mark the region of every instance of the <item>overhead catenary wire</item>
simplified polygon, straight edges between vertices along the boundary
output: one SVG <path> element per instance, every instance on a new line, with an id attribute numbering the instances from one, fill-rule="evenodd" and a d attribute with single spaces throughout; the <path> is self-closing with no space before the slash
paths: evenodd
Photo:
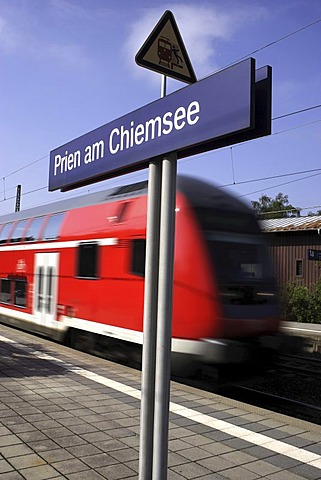
<path id="1" fill-rule="evenodd" d="M 250 56 L 250 55 L 254 55 L 254 53 L 256 53 L 260 52 L 266 48 L 271 47 L 271 46 L 283 41 L 292 36 L 307 29 L 308 28 L 312 27 L 317 24 L 321 22 L 321 18 L 319 18 L 313 22 L 312 22 L 307 25 L 302 26 L 304 27 L 299 28 L 293 32 L 289 33 L 286 35 L 277 39 L 272 42 L 266 44 L 250 53 L 245 57 L 244 56 L 241 60 Z"/>
<path id="2" fill-rule="evenodd" d="M 259 48 L 254 50 L 223 67 L 218 70 L 219 71 L 229 67 L 241 61 L 250 57 L 255 54 L 280 42 L 287 39 L 288 38 L 299 33 L 304 30 L 312 27 L 321 22 L 321 18 L 320 18 L 300 28 L 273 41 L 266 44 Z M 206 76 L 208 76 L 213 75 L 211 74 L 218 72 L 216 71 L 215 71 L 210 74 Z"/>
<path id="3" fill-rule="evenodd" d="M 297 175 L 301 175 L 306 173 L 317 172 L 321 172 L 321 168 L 316 168 L 318 169 L 313 169 L 301 171 L 292 172 L 283 174 L 275 175 L 264 177 L 259 177 L 261 178 L 247 180 L 236 182 L 235 181 L 232 183 L 221 185 L 221 188 L 231 186 L 237 184 L 239 185 L 244 184 L 258 182 L 262 181 L 275 179 L 279 178 L 292 176 Z"/>
<path id="4" fill-rule="evenodd" d="M 47 155 L 46 155 L 42 157 L 30 162 L 27 164 L 12 172 L 4 176 L 4 178 L 7 178 L 29 167 L 42 160 L 43 160 L 49 156 Z"/>
<path id="5" fill-rule="evenodd" d="M 299 110 L 294 111 L 289 113 L 272 118 L 272 120 L 276 120 L 288 117 L 294 115 L 302 113 L 316 109 L 321 107 L 321 104 L 317 104 L 319 105 L 316 105 Z"/>
<path id="6" fill-rule="evenodd" d="M 296 30 L 277 39 L 253 51 L 245 57 L 243 57 L 239 60 L 241 60 L 261 51 L 286 39 L 300 32 L 317 24 L 321 22 L 321 18 L 320 18 Z"/>
<path id="7" fill-rule="evenodd" d="M 307 176 L 302 178 L 286 182 L 276 185 L 275 185 L 272 187 L 268 187 L 269 190 L 273 188 L 275 188 L 293 183 L 300 181 L 305 180 L 309 178 L 321 175 L 321 171 L 320 173 L 312 175 Z M 263 188 L 252 192 L 240 195 L 237 195 L 237 198 L 241 198 L 247 196 L 262 192 L 267 190 L 267 188 Z"/>

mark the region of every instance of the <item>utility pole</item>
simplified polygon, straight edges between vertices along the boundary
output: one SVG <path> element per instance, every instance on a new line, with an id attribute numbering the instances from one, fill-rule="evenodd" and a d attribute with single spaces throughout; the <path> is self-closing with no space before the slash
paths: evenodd
<path id="1" fill-rule="evenodd" d="M 15 212 L 16 212 L 20 211 L 21 201 L 21 184 L 17 185 L 16 198 L 15 208 Z"/>

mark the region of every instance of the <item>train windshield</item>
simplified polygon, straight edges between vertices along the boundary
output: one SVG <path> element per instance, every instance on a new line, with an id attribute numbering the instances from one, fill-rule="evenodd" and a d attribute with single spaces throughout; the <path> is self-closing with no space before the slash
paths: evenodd
<path id="1" fill-rule="evenodd" d="M 241 314 L 242 310 L 241 306 L 246 306 L 275 305 L 277 301 L 276 294 L 276 285 L 268 255 L 258 224 L 254 216 L 244 211 L 227 210 L 223 212 L 210 208 L 196 208 L 197 216 L 203 230 L 214 269 L 216 279 L 219 289 L 221 299 L 225 307 L 225 313 L 232 318 Z"/>
<path id="2" fill-rule="evenodd" d="M 271 276 L 269 267 L 262 250 L 262 246 L 261 242 L 257 236 L 249 235 L 217 233 L 206 235 L 211 255 L 215 263 L 217 270 L 217 277 L 220 283 L 231 283 L 241 284 L 264 280 L 267 276 Z"/>
<path id="3" fill-rule="evenodd" d="M 268 258 L 267 252 L 260 236 L 251 234 L 229 233 L 219 232 L 211 233 L 207 232 L 206 237 L 210 255 L 215 268 L 215 273 L 220 291 L 220 295 L 224 304 L 237 306 L 244 305 L 250 305 L 271 304 L 276 302 L 275 289 L 275 284 L 271 267 Z"/>

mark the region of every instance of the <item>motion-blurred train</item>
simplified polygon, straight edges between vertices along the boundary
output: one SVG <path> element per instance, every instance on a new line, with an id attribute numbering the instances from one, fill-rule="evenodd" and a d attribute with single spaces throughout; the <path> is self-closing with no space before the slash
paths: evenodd
<path id="1" fill-rule="evenodd" d="M 0 217 L 0 321 L 44 335 L 60 341 L 67 341 L 77 348 L 93 352 L 107 352 L 111 357 L 124 358 L 136 355 L 143 342 L 143 310 L 146 233 L 147 181 L 65 200 Z M 280 347 L 280 313 L 277 290 L 260 230 L 252 209 L 217 187 L 189 177 L 178 177 L 177 183 L 172 336 L 172 364 L 175 371 L 175 365 L 236 364 L 254 359 L 256 354 L 263 358 Z"/>

